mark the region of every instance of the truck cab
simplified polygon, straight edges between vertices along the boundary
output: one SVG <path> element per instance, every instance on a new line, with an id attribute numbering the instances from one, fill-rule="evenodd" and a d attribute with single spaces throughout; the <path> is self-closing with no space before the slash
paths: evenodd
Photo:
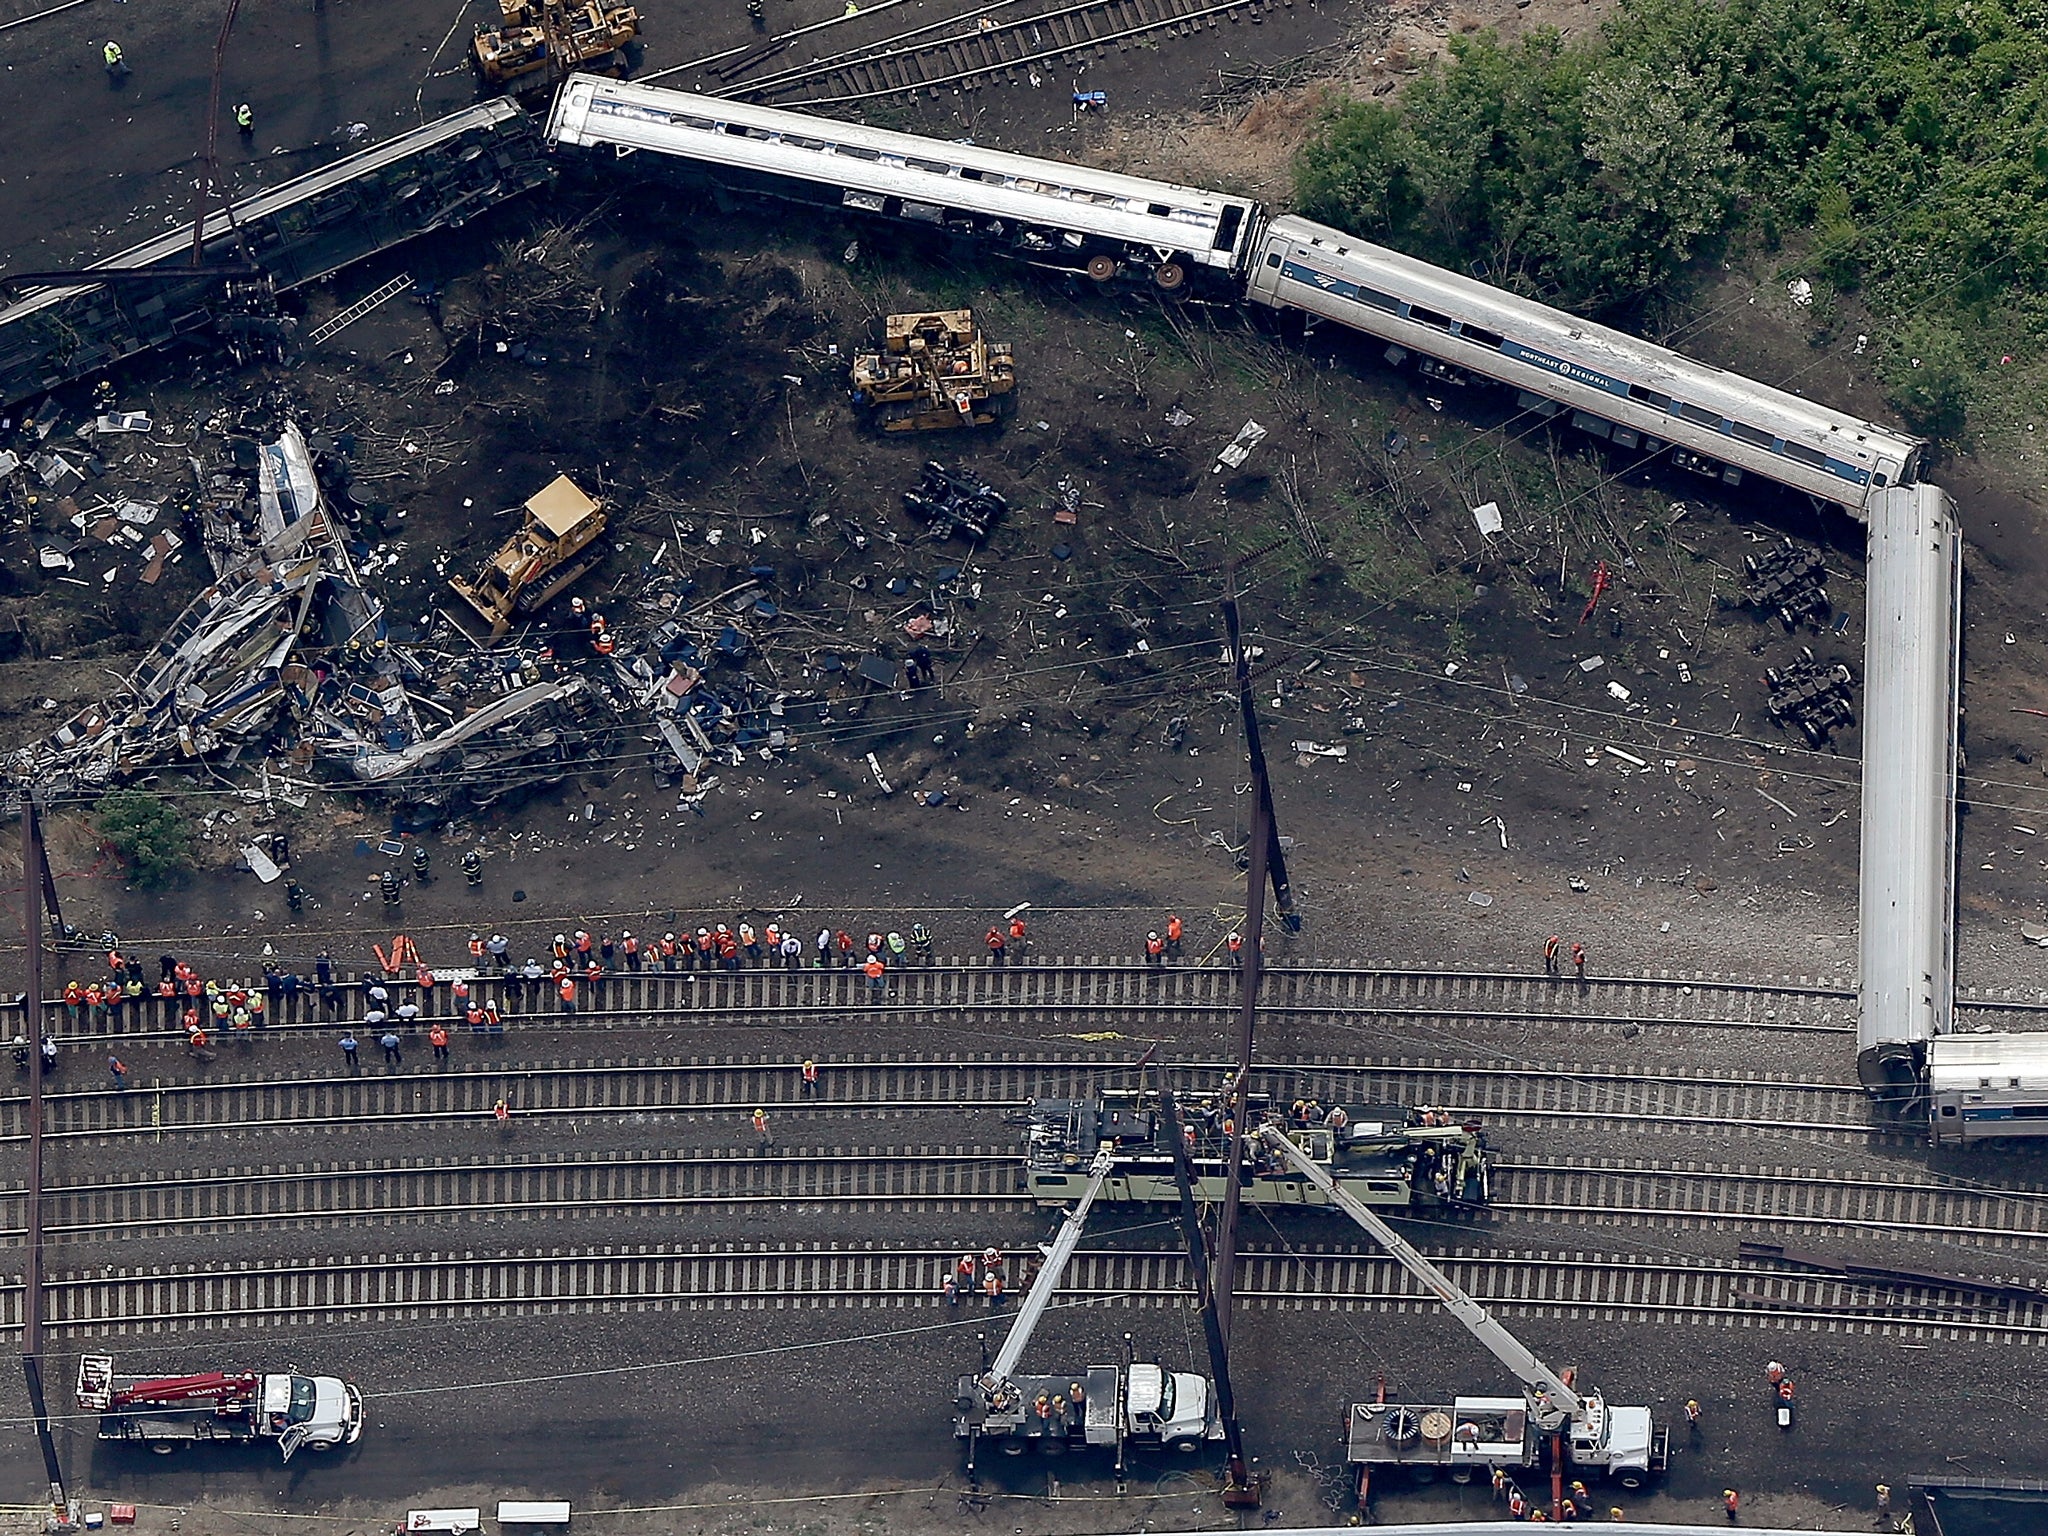
<path id="1" fill-rule="evenodd" d="M 1158 1364 L 1142 1363 L 1129 1366 L 1126 1406 L 1128 1418 L 1127 1431 L 1131 1436 L 1152 1439 L 1181 1452 L 1191 1453 L 1201 1448 L 1207 1434 L 1209 1411 L 1209 1385 L 1203 1377 L 1189 1373 L 1168 1373 Z"/>
<path id="2" fill-rule="evenodd" d="M 356 1442 L 362 1434 L 364 1418 L 360 1392 L 352 1385 L 332 1377 L 274 1374 L 263 1377 L 261 1408 L 264 1434 L 277 1438 L 283 1458 L 288 1461 L 297 1449 L 324 1450 Z"/>
<path id="3" fill-rule="evenodd" d="M 1611 1407 L 1595 1394 L 1586 1396 L 1586 1412 L 1572 1427 L 1570 1449 L 1571 1462 L 1578 1467 L 1600 1468 L 1626 1488 L 1643 1487 L 1652 1471 L 1662 1471 L 1668 1458 L 1668 1434 L 1657 1431 L 1648 1407 Z"/>

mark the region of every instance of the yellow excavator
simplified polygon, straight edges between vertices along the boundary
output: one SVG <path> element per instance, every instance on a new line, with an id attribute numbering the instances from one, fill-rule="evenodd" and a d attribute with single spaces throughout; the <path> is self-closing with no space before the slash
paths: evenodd
<path id="1" fill-rule="evenodd" d="M 852 369 L 853 401 L 883 433 L 917 432 L 996 424 L 1014 411 L 1016 378 L 1011 345 L 987 341 L 978 330 L 972 309 L 886 316 L 883 350 L 856 355 Z"/>
<path id="2" fill-rule="evenodd" d="M 566 474 L 560 476 L 524 503 L 525 522 L 492 557 L 473 582 L 452 578 L 449 585 L 490 625 L 489 641 L 500 639 L 515 621 L 531 616 L 603 559 L 609 547 L 600 541 L 609 523 L 604 506 L 586 495 Z"/>
<path id="3" fill-rule="evenodd" d="M 511 87 L 520 93 L 549 90 L 572 71 L 625 74 L 625 48 L 640 35 L 640 14 L 632 5 L 607 5 L 598 0 L 499 0 L 501 16 L 498 26 L 478 29 L 473 45 L 472 60 L 487 88 Z"/>

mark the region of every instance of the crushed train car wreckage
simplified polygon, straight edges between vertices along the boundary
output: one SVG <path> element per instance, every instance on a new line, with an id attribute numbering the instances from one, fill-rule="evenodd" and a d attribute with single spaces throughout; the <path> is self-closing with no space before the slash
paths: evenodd
<path id="1" fill-rule="evenodd" d="M 329 782 L 386 792 L 406 820 L 423 826 L 556 784 L 598 762 L 642 761 L 694 806 L 716 785 L 715 769 L 779 759 L 815 727 L 823 741 L 840 713 L 857 719 L 878 694 L 933 685 L 936 673 L 924 642 L 941 643 L 980 591 L 971 568 L 942 566 L 912 601 L 899 631 L 910 659 L 900 663 L 868 643 L 811 633 L 780 663 L 762 654 L 783 622 L 776 567 L 755 563 L 709 597 L 656 554 L 635 586 L 608 599 L 617 621 L 565 596 L 488 647 L 445 614 L 420 638 L 388 621 L 385 603 L 364 579 L 376 566 L 347 513 L 328 501 L 319 458 L 304 433 L 287 419 L 271 441 L 233 440 L 217 463 L 190 460 L 199 489 L 183 510 L 214 575 L 114 694 L 77 712 L 45 740 L 14 752 L 5 764 L 10 785 L 53 798 L 88 798 L 160 768 L 262 764 L 268 778 L 325 771 Z M 635 730 L 646 750 L 622 750 L 617 737 Z"/>
<path id="2" fill-rule="evenodd" d="M 391 641 L 382 602 L 362 585 L 344 530 L 323 498 L 305 438 L 295 425 L 258 454 L 253 515 L 238 515 L 245 504 L 230 475 L 210 474 L 198 511 L 204 548 L 215 574 L 115 695 L 77 713 L 46 740 L 15 753 L 11 777 L 46 794 L 91 794 L 169 762 L 235 756 L 249 743 L 286 751 L 303 768 L 318 760 L 342 764 L 353 779 L 373 784 L 396 780 L 456 753 L 485 756 L 495 767 L 560 746 L 560 736 L 534 727 L 533 712 L 572 698 L 581 681 L 510 675 L 496 697 L 459 715 L 438 705 L 448 723 L 430 731 L 422 722 L 420 687 L 442 674 L 425 654 Z M 511 753 L 490 735 L 518 725 Z"/>

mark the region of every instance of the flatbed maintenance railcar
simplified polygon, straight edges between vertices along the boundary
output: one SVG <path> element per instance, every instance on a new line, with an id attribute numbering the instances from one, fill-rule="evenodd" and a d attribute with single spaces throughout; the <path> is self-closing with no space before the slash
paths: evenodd
<path id="1" fill-rule="evenodd" d="M 1476 1120 L 1450 1111 L 1414 1110 L 1398 1105 L 1277 1107 L 1268 1096 L 1251 1095 L 1241 1199 L 1255 1205 L 1328 1206 L 1331 1202 L 1316 1186 L 1256 1144 L 1256 1131 L 1267 1122 L 1284 1126 L 1308 1155 L 1349 1193 L 1370 1206 L 1430 1209 L 1477 1208 L 1489 1201 L 1491 1165 L 1485 1134 Z M 1113 1169 L 1100 1198 L 1119 1202 L 1174 1203 L 1179 1199 L 1171 1153 L 1166 1145 L 1156 1096 L 1148 1091 L 1112 1092 L 1093 1099 L 1034 1099 L 1029 1109 L 1025 1183 L 1038 1205 L 1059 1205 L 1080 1197 L 1099 1147 L 1109 1148 Z M 1210 1203 L 1222 1201 L 1227 1153 L 1219 1111 L 1212 1107 L 1189 1118 L 1196 1199 Z"/>

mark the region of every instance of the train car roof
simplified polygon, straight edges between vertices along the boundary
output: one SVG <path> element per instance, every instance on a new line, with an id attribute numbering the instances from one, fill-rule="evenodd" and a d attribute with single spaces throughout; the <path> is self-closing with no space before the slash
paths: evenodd
<path id="1" fill-rule="evenodd" d="M 1687 403 L 1714 408 L 1728 419 L 1762 428 L 1795 426 L 1848 461 L 1869 465 L 1877 452 L 1904 461 L 1925 440 L 1830 408 L 1823 403 L 1735 374 L 1667 348 L 1292 214 L 1272 219 L 1267 238 L 1312 245 L 1340 260 L 1351 258 L 1399 278 L 1403 297 L 1441 308 L 1453 317 L 1510 332 L 1517 342 L 1539 345 L 1561 362 L 1590 370 L 1599 378 L 1580 380 L 1597 386 L 1613 379 L 1657 389 Z"/>
<path id="2" fill-rule="evenodd" d="M 1069 162 L 1013 153 L 696 93 L 583 74 L 573 75 L 558 94 L 545 129 L 550 143 L 573 138 L 579 128 L 571 123 L 599 100 L 646 109 L 662 116 L 684 112 L 720 123 L 777 133 L 801 135 L 841 146 L 864 148 L 953 168 L 1035 180 L 1056 176 L 1060 186 L 1124 199 L 1168 203 L 1173 207 L 1218 216 L 1231 207 L 1247 211 L 1256 206 L 1252 200 L 1174 183 L 1151 180 Z M 734 155 L 730 163 L 745 166 L 755 163 Z"/>
<path id="3" fill-rule="evenodd" d="M 2025 1088 L 2048 1086 L 2048 1033 L 1969 1033 L 1938 1036 L 1927 1043 L 1927 1082 L 1930 1092 L 1972 1090 L 1986 1087 L 2008 1089 L 2016 1085 Z"/>

